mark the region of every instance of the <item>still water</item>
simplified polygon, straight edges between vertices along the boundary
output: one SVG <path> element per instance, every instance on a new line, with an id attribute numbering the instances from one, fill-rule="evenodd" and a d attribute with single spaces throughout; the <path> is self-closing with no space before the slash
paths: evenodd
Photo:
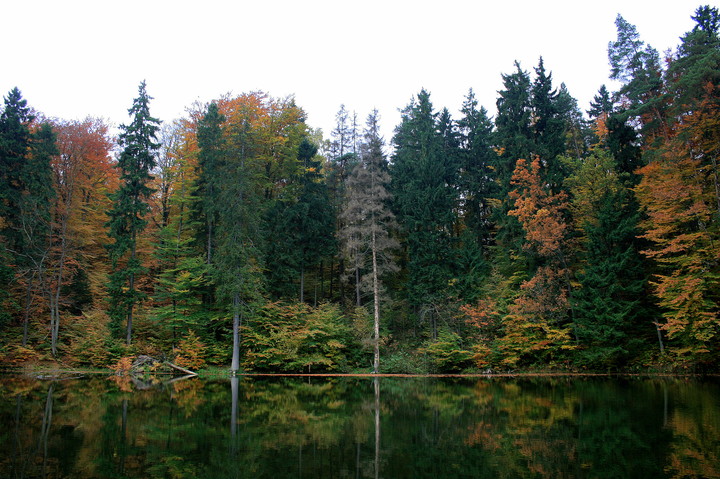
<path id="1" fill-rule="evenodd" d="M 172 382 L 142 382 L 112 377 L 50 381 L 42 381 L 0 376 L 0 477 L 5 478 L 521 478 L 720 478 L 720 384 L 717 380 L 616 378 L 377 378 L 243 378 L 220 381 L 189 379 Z"/>

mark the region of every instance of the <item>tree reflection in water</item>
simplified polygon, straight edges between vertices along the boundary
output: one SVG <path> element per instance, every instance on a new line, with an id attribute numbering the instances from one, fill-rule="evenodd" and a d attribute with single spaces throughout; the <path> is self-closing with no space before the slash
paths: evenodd
<path id="1" fill-rule="evenodd" d="M 366 378 L 263 378 L 235 377 L 227 381 L 203 381 L 195 378 L 138 390 L 131 382 L 99 378 L 45 383 L 6 376 L 0 382 L 0 477 L 118 477 L 317 478 L 568 477 L 719 477 L 720 429 L 717 382 L 679 379 L 575 378 L 496 379 Z"/>

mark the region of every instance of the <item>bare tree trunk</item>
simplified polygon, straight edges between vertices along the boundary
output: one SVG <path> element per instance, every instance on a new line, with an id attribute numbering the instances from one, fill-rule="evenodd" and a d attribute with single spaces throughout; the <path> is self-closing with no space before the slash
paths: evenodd
<path id="1" fill-rule="evenodd" d="M 232 358 L 231 371 L 234 375 L 239 369 L 239 348 L 240 338 L 239 334 L 240 320 L 240 300 L 239 293 L 236 292 L 233 299 L 233 343 Z"/>
<path id="2" fill-rule="evenodd" d="M 373 373 L 376 374 L 379 372 L 379 343 L 380 339 L 379 330 L 379 286 L 378 271 L 377 256 L 376 233 L 373 227 L 372 236 L 372 263 L 373 291 L 374 313 L 374 340 L 373 338 L 374 348 Z"/>
<path id="3" fill-rule="evenodd" d="M 663 354 L 664 352 L 664 344 L 662 338 L 661 330 L 659 324 L 656 322 L 652 323 L 655 325 L 658 339 L 659 343 L 660 353 Z"/>

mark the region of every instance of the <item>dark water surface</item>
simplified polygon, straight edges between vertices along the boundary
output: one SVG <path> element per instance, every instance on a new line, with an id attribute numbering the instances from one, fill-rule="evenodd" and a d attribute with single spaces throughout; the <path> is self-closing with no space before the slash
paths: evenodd
<path id="1" fill-rule="evenodd" d="M 717 380 L 616 378 L 333 378 L 244 378 L 220 381 L 189 379 L 168 383 L 143 384 L 125 379 L 101 377 L 58 381 L 39 381 L 7 376 L 0 377 L 0 478 L 437 478 L 720 478 L 720 384 Z"/>

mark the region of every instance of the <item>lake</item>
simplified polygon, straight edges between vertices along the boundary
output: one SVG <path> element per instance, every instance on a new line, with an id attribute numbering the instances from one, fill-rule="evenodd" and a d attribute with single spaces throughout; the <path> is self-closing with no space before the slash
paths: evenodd
<path id="1" fill-rule="evenodd" d="M 136 381 L 117 377 L 40 381 L 3 375 L 0 379 L 0 478 L 545 478 L 720 478 L 720 381 L 711 379 L 614 377 L 452 378 L 243 377 L 223 380 Z"/>

